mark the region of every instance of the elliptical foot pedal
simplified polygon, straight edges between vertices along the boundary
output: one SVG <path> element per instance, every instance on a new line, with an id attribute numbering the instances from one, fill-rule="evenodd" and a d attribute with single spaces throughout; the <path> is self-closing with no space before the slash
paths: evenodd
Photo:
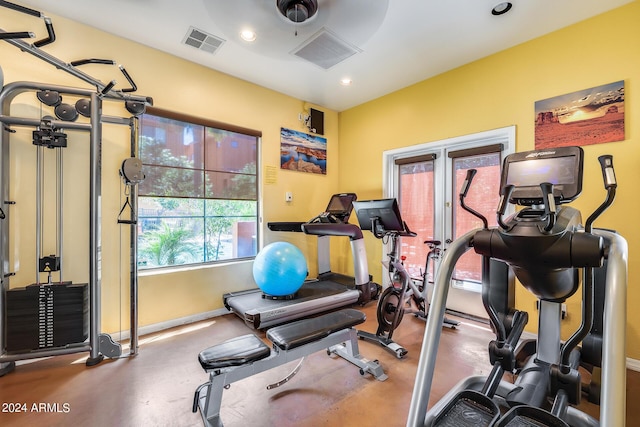
<path id="1" fill-rule="evenodd" d="M 496 403 L 491 399 L 482 393 L 472 390 L 463 390 L 452 400 L 448 404 L 440 414 L 435 419 L 433 426 L 440 427 L 474 427 L 491 426 L 500 417 L 500 411 Z"/>
<path id="2" fill-rule="evenodd" d="M 542 409 L 536 407 L 521 405 L 520 406 L 516 406 L 511 409 L 492 426 L 497 427 L 535 427 L 539 426 L 556 427 L 570 427 L 567 423 L 561 419 Z"/>

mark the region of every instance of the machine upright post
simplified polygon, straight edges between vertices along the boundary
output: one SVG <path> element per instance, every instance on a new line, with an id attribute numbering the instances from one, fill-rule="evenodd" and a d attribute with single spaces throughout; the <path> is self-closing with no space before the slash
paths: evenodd
<path id="1" fill-rule="evenodd" d="M 602 426 L 622 426 L 626 424 L 626 343 L 627 306 L 628 266 L 628 247 L 627 242 L 622 236 L 610 231 L 598 229 L 593 233 L 605 237 L 609 242 L 609 246 L 606 279 L 606 292 L 604 308 L 604 323 L 602 353 L 602 381 L 600 411 L 600 421 Z"/>
<path id="2" fill-rule="evenodd" d="M 138 351 L 138 268 L 137 264 L 138 242 L 138 231 L 137 220 L 135 223 L 130 225 L 130 355 L 136 355 Z M 131 131 L 131 156 L 136 158 L 138 149 L 139 123 L 138 117 L 133 117 L 130 127 Z M 138 185 L 130 185 L 131 192 L 130 197 L 131 211 L 135 213 L 137 219 L 138 189 Z"/>
<path id="3" fill-rule="evenodd" d="M 0 357 L 4 352 L 5 345 L 4 339 L 6 308 L 5 297 L 6 299 L 6 291 L 9 287 L 9 246 L 9 230 L 8 226 L 10 215 L 9 207 L 6 202 L 8 201 L 9 191 L 10 154 L 9 145 L 9 127 L 5 126 L 4 122 L 0 122 L 0 208 L 2 209 L 3 217 L 0 221 L 0 331 Z M 9 114 L 10 108 L 10 101 L 6 101 L 0 89 L 0 113 L 4 116 Z M 0 362 L 0 375 L 3 375 L 5 371 L 9 372 L 14 365 L 11 363 L 6 363 Z M 0 68 L 0 82 L 1 80 L 2 72 Z"/>
<path id="4" fill-rule="evenodd" d="M 90 202 L 89 223 L 90 227 L 89 240 L 89 283 L 90 313 L 90 358 L 86 361 L 88 365 L 99 363 L 102 359 L 99 349 L 100 319 L 100 306 L 99 301 L 101 289 L 101 220 L 101 150 L 102 126 L 100 121 L 102 106 L 102 100 L 97 93 L 91 93 L 91 121 L 90 144 Z"/>

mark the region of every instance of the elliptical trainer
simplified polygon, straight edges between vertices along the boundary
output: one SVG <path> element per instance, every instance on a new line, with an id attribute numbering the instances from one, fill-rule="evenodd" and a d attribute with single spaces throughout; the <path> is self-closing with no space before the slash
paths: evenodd
<path id="1" fill-rule="evenodd" d="M 583 150 L 576 146 L 512 154 L 504 160 L 501 181 L 501 198 L 497 211 L 498 227 L 474 230 L 455 240 L 449 247 L 438 272 L 430 317 L 427 322 L 407 426 L 466 426 L 546 425 L 557 426 L 625 426 L 626 363 L 625 356 L 627 243 L 624 238 L 611 231 L 592 228 L 593 222 L 612 204 L 617 186 L 611 156 L 600 156 L 600 161 L 607 197 L 582 226 L 581 213 L 574 208 L 563 205 L 577 198 L 582 190 Z M 479 376 L 464 379 L 427 412 L 440 334 L 439 322 L 443 317 L 448 286 L 442 286 L 450 280 L 456 261 L 471 247 L 483 257 L 483 300 L 496 336 L 489 346 L 490 361 L 494 368 L 487 377 Z M 581 398 L 580 356 L 576 346 L 590 331 L 593 321 L 593 270 L 600 268 L 607 258 L 603 335 L 601 404 L 599 421 L 575 408 Z M 507 312 L 496 311 L 491 301 L 492 285 L 488 279 L 488 262 L 490 258 L 501 260 L 510 266 L 523 286 L 539 299 L 539 319 L 536 352 L 521 369 L 516 370 L 518 357 L 516 347 L 528 318 L 528 313 L 512 309 Z M 579 269 L 583 270 L 582 325 L 564 344 L 560 336 L 561 304 L 579 289 Z M 470 171 L 459 195 L 463 207 L 474 173 Z M 506 219 L 502 218 L 509 202 L 525 208 Z M 514 383 L 501 380 L 504 372 L 518 373 Z"/>

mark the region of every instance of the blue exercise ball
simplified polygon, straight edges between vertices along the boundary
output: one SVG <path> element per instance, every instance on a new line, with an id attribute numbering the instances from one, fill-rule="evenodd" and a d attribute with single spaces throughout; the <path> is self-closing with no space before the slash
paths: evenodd
<path id="1" fill-rule="evenodd" d="M 296 293 L 302 285 L 308 273 L 306 260 L 302 252 L 295 245 L 285 242 L 274 242 L 264 247 L 258 254 L 255 259 L 253 266 L 253 277 L 258 286 L 265 294 L 276 297 L 288 296 Z"/>

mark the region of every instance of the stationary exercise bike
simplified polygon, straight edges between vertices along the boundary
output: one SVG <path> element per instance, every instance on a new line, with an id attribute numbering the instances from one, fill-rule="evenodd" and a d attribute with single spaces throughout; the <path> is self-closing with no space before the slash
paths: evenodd
<path id="1" fill-rule="evenodd" d="M 361 228 L 369 230 L 378 238 L 391 243 L 391 251 L 387 254 L 388 260 L 387 268 L 391 284 L 382 293 L 379 299 L 376 311 L 377 315 L 378 327 L 375 334 L 364 331 L 358 331 L 359 338 L 379 343 L 395 354 L 398 359 L 404 358 L 407 353 L 406 349 L 392 340 L 393 332 L 400 324 L 406 311 L 423 320 L 427 319 L 429 306 L 428 295 L 429 273 L 435 266 L 438 259 L 442 255 L 441 242 L 436 240 L 428 240 L 424 242 L 430 249 L 425 262 L 425 268 L 420 278 L 416 279 L 398 274 L 405 258 L 398 255 L 398 242 L 400 237 L 415 237 L 416 233 L 412 232 L 401 218 L 396 199 L 377 200 L 354 202 L 354 207 Z M 453 329 L 460 323 L 445 318 L 442 325 Z"/>

